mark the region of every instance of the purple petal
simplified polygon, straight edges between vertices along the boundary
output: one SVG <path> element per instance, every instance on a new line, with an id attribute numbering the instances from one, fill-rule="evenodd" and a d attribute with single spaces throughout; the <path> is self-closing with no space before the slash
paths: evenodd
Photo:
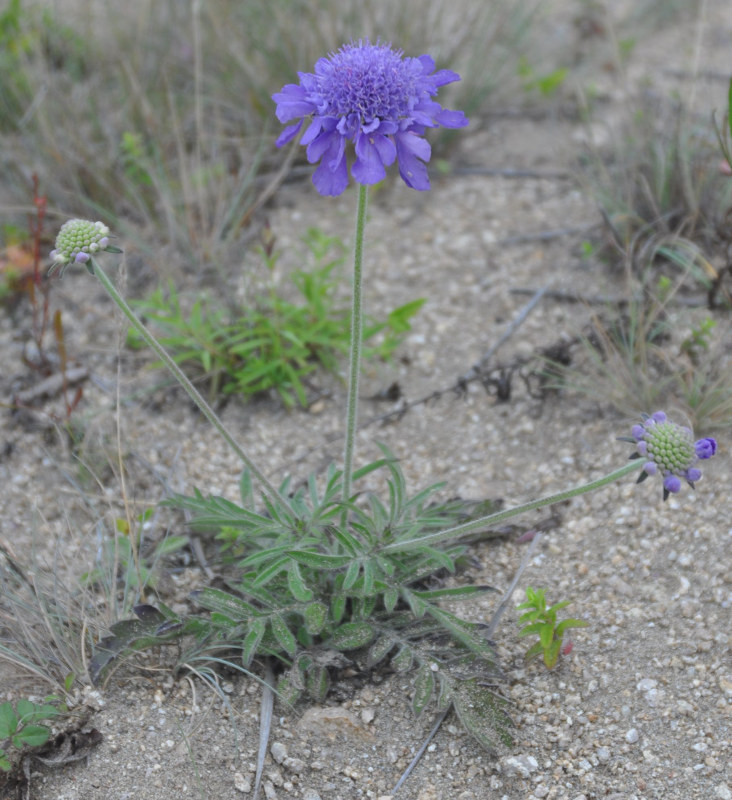
<path id="1" fill-rule="evenodd" d="M 666 414 L 662 411 L 657 411 L 652 414 L 650 419 L 655 422 L 660 423 L 665 422 L 667 418 Z"/>
<path id="2" fill-rule="evenodd" d="M 663 483 L 664 488 L 669 492 L 676 493 L 680 491 L 681 486 L 681 482 L 679 478 L 675 475 L 670 474 L 665 477 Z"/>
<path id="3" fill-rule="evenodd" d="M 316 110 L 312 102 L 307 99 L 307 94 L 303 87 L 295 84 L 288 84 L 279 92 L 272 95 L 273 101 L 277 104 L 276 115 L 279 121 L 284 123 L 296 118 L 306 116 L 315 112 Z"/>
<path id="4" fill-rule="evenodd" d="M 696 454 L 699 459 L 707 459 L 715 455 L 717 448 L 717 444 L 715 439 L 710 437 L 697 441 L 695 444 L 695 448 Z"/>
<path id="5" fill-rule="evenodd" d="M 702 474 L 698 468 L 688 468 L 685 473 L 685 477 L 688 481 L 692 483 L 701 479 Z"/>
<path id="6" fill-rule="evenodd" d="M 303 119 L 298 122 L 285 128 L 277 139 L 275 143 L 278 148 L 289 142 L 296 136 L 303 124 Z"/>
<path id="7" fill-rule="evenodd" d="M 75 263 L 86 263 L 89 259 L 90 258 L 89 254 L 88 254 L 84 252 L 80 252 L 76 255 L 75 259 Z"/>
<path id="8" fill-rule="evenodd" d="M 467 126 L 469 124 L 469 120 L 462 111 L 457 111 L 444 109 L 435 116 L 435 120 L 444 127 L 451 128 L 459 128 Z"/>
<path id="9" fill-rule="evenodd" d="M 377 183 L 385 178 L 386 172 L 378 150 L 372 143 L 367 135 L 362 135 L 356 138 L 355 149 L 357 158 L 352 167 L 351 171 L 353 176 L 356 181 L 362 184 L 369 185 Z"/>
<path id="10" fill-rule="evenodd" d="M 419 56 L 416 60 L 421 64 L 423 71 L 423 75 L 430 75 L 434 71 L 436 66 L 435 62 L 433 58 L 427 54 Z"/>
<path id="11" fill-rule="evenodd" d="M 657 466 L 655 462 L 649 461 L 644 464 L 643 469 L 648 475 L 653 475 L 657 473 Z"/>
<path id="12" fill-rule="evenodd" d="M 430 76 L 430 81 L 434 83 L 435 87 L 462 80 L 459 74 L 453 71 L 445 69 L 442 69 Z"/>
<path id="13" fill-rule="evenodd" d="M 320 160 L 323 156 L 337 146 L 339 141 L 343 141 L 343 137 L 336 131 L 323 131 L 308 145 L 306 152 L 307 158 L 310 163 L 315 163 Z"/>
<path id="14" fill-rule="evenodd" d="M 429 190 L 430 182 L 425 165 L 419 160 L 428 161 L 431 155 L 431 148 L 428 142 L 414 134 L 408 132 L 395 135 L 397 153 L 400 175 L 406 184 L 411 188 L 422 191 Z"/>
<path id="15" fill-rule="evenodd" d="M 312 181 L 319 193 L 324 196 L 335 196 L 339 195 L 347 188 L 348 180 L 347 163 L 344 156 L 341 161 L 337 165 L 335 170 L 331 170 L 325 162 L 320 164 L 313 174 Z"/>

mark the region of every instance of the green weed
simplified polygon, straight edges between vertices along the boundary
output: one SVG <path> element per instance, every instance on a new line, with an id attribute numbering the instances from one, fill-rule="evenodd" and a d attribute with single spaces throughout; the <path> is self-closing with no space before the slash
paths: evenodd
<path id="1" fill-rule="evenodd" d="M 567 629 L 587 626 L 587 622 L 575 619 L 566 619 L 557 623 L 557 612 L 569 605 L 569 601 L 562 601 L 548 607 L 545 595 L 545 589 L 534 589 L 529 586 L 526 590 L 527 600 L 517 606 L 517 609 L 530 609 L 519 618 L 519 624 L 524 626 L 518 635 L 521 637 L 537 635 L 540 640 L 533 644 L 526 653 L 525 658 L 530 660 L 542 654 L 545 665 L 548 669 L 552 669 L 557 663 L 562 647 L 564 633 Z"/>
<path id="2" fill-rule="evenodd" d="M 180 297 L 171 283 L 166 296 L 161 289 L 134 305 L 159 333 L 161 342 L 193 378 L 209 381 L 209 396 L 213 398 L 219 393 L 252 396 L 274 389 L 286 406 L 308 405 L 306 378 L 319 367 L 336 373 L 347 350 L 350 334 L 350 310 L 340 305 L 337 298 L 338 271 L 343 259 L 343 243 L 312 229 L 303 240 L 314 262 L 313 270 L 296 270 L 289 278 L 299 297 L 298 303 L 287 300 L 273 288 L 245 306 L 228 311 L 213 308 L 209 300 L 197 299 L 188 312 L 183 310 Z M 368 320 L 364 330 L 364 341 L 371 342 L 379 335 L 380 341 L 365 348 L 365 358 L 389 359 L 410 327 L 410 320 L 423 304 L 424 300 L 415 300 L 391 311 L 384 320 Z M 134 347 L 143 346 L 142 338 L 131 329 L 127 343 Z M 271 255 L 267 263 L 270 269 L 275 265 Z"/>
<path id="3" fill-rule="evenodd" d="M 0 704 L 0 760 L 0 770 L 7 772 L 12 768 L 8 750 L 11 747 L 18 751 L 37 748 L 45 744 L 50 737 L 51 729 L 42 723 L 56 719 L 67 711 L 67 707 L 54 696 L 49 696 L 39 705 L 27 699 L 20 699 L 13 705 L 10 701 Z"/>

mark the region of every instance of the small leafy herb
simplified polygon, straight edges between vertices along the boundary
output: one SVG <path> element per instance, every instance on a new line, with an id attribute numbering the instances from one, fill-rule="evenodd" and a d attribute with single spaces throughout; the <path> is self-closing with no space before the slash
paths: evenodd
<path id="1" fill-rule="evenodd" d="M 544 663 L 550 670 L 556 665 L 562 646 L 562 641 L 565 630 L 569 628 L 586 627 L 588 623 L 584 621 L 575 619 L 567 619 L 557 623 L 557 612 L 563 608 L 569 605 L 569 601 L 562 601 L 547 608 L 544 589 L 534 589 L 529 586 L 526 590 L 527 601 L 517 606 L 518 609 L 531 609 L 522 615 L 519 620 L 519 624 L 525 626 L 519 633 L 519 637 L 537 635 L 540 640 L 530 647 L 525 656 L 528 661 L 543 653 Z"/>
<path id="2" fill-rule="evenodd" d="M 160 333 L 160 341 L 189 375 L 208 379 L 211 398 L 222 391 L 226 394 L 255 395 L 275 389 L 286 406 L 307 405 L 305 379 L 320 366 L 331 372 L 337 372 L 342 356 L 347 353 L 350 334 L 350 311 L 338 304 L 335 292 L 338 281 L 335 273 L 342 261 L 343 244 L 339 240 L 311 228 L 304 240 L 316 266 L 311 270 L 297 270 L 289 277 L 300 298 L 298 303 L 287 300 L 273 288 L 245 308 L 237 308 L 232 314 L 216 307 L 208 300 L 198 299 L 187 312 L 171 283 L 166 293 L 159 289 L 146 300 L 134 304 Z M 369 319 L 364 328 L 363 339 L 370 342 L 380 335 L 379 341 L 365 349 L 364 357 L 389 359 L 410 328 L 410 320 L 425 302 L 421 298 L 396 308 L 382 321 Z M 128 344 L 133 347 L 143 347 L 143 338 L 133 328 L 128 335 Z M 271 269 L 277 257 L 265 254 L 265 263 Z"/>
<path id="3" fill-rule="evenodd" d="M 27 699 L 19 699 L 14 707 L 11 702 L 6 702 L 0 705 L 0 771 L 9 772 L 12 766 L 9 756 L 9 748 L 11 747 L 19 751 L 25 747 L 36 748 L 45 744 L 49 739 L 51 732 L 50 728 L 46 725 L 38 723 L 51 720 L 63 714 L 67 710 L 64 704 L 58 703 L 56 697 L 48 697 L 42 704 L 37 704 Z"/>

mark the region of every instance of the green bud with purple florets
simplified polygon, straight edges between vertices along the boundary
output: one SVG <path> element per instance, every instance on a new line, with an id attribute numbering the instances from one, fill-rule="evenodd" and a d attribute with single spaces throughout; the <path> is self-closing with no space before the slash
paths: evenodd
<path id="1" fill-rule="evenodd" d="M 100 251 L 121 252 L 116 248 L 111 247 L 109 240 L 109 228 L 99 221 L 95 222 L 81 219 L 73 219 L 66 222 L 61 228 L 56 239 L 55 249 L 49 254 L 53 261 L 50 272 L 60 267 L 61 274 L 71 264 L 86 264 L 93 255 Z"/>
<path id="2" fill-rule="evenodd" d="M 636 445 L 637 451 L 630 458 L 645 458 L 643 469 L 638 479 L 639 483 L 651 475 L 660 474 L 663 479 L 663 495 L 665 501 L 670 493 L 679 492 L 682 478 L 693 488 L 695 482 L 701 478 L 701 471 L 696 465 L 698 461 L 710 458 L 716 453 L 717 447 L 716 439 L 706 438 L 695 441 L 692 430 L 669 420 L 664 412 L 659 411 L 650 416 L 643 414 L 641 424 L 634 425 L 632 429 L 632 439 L 626 438 Z"/>

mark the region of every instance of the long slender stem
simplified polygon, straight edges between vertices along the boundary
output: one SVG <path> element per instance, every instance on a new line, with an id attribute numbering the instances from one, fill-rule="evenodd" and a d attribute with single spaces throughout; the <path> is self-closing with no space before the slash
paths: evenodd
<path id="1" fill-rule="evenodd" d="M 349 378 L 343 476 L 343 498 L 345 502 L 350 498 L 352 481 L 354 446 L 357 420 L 358 388 L 360 369 L 362 338 L 362 277 L 363 247 L 368 197 L 368 186 L 360 183 L 354 249 L 354 266 L 349 370 Z"/>
<path id="2" fill-rule="evenodd" d="M 242 449 L 220 419 L 176 363 L 133 312 L 104 271 L 92 257 L 86 266 L 91 266 L 93 273 L 100 281 L 117 306 L 146 342 L 156 353 L 207 419 L 217 430 L 255 478 L 262 486 L 271 499 L 276 500 L 289 506 L 287 502 Z"/>
<path id="3" fill-rule="evenodd" d="M 643 459 L 633 459 L 622 467 L 602 477 L 588 483 L 508 509 L 432 534 L 404 541 L 398 541 L 380 548 L 380 553 L 400 552 L 457 538 L 475 530 L 489 528 L 510 518 L 531 510 L 554 504 L 597 489 L 623 477 L 633 471 L 638 469 Z"/>

